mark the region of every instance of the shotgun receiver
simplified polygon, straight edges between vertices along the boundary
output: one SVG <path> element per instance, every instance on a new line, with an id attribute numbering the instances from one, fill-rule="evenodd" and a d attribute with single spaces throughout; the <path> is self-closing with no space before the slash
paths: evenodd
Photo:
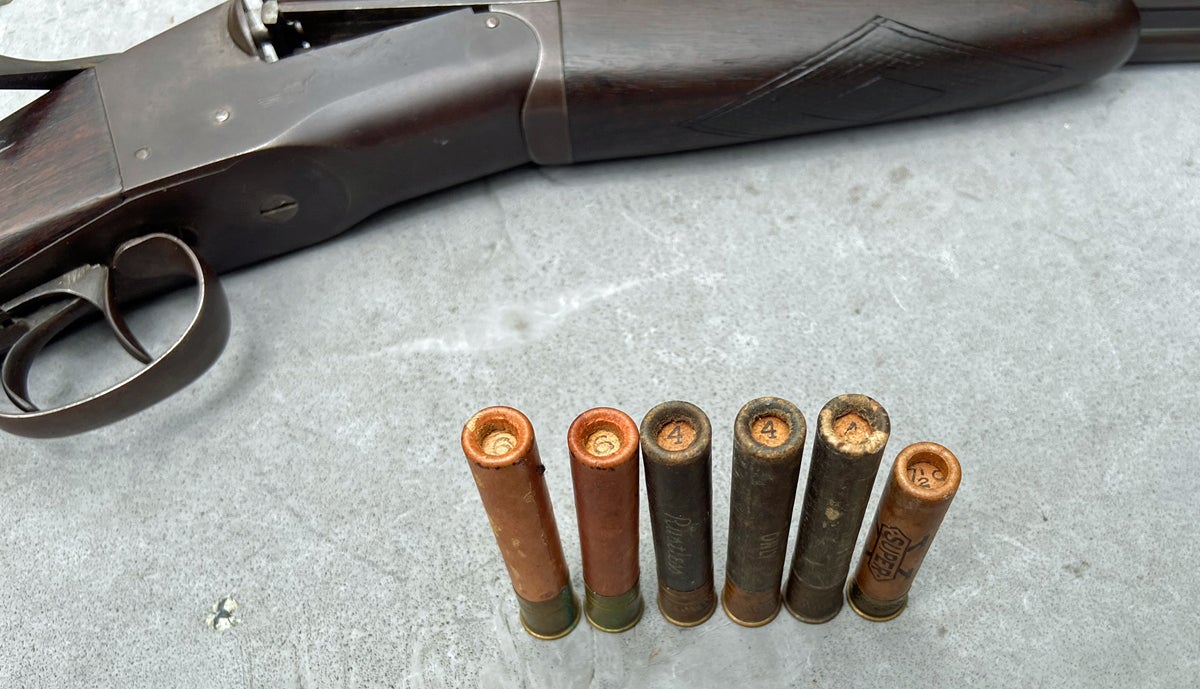
<path id="1" fill-rule="evenodd" d="M 0 57 L 0 87 L 47 89 L 47 94 L 0 123 L 0 380 L 13 407 L 0 413 L 0 429 L 45 438 L 87 431 L 152 405 L 200 375 L 219 355 L 229 334 L 229 315 L 216 274 L 323 241 L 391 204 L 530 162 L 548 165 L 696 149 L 949 112 L 1061 90 L 1091 80 L 1128 62 L 1200 58 L 1200 2 L 1105 0 L 751 0 L 734 6 L 725 0 L 369 0 L 232 0 L 121 54 L 42 64 Z M 127 352 L 147 365 L 130 379 L 77 402 L 43 410 L 29 397 L 29 366 L 44 345 L 83 316 L 99 312 Z M 196 313 L 182 336 L 157 358 L 145 350 L 122 320 L 122 305 L 189 280 L 199 285 Z"/>

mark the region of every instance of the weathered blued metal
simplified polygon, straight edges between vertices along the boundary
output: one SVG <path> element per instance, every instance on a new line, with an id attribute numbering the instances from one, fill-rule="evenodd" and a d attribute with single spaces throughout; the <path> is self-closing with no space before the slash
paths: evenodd
<path id="1" fill-rule="evenodd" d="M 954 454 L 938 443 L 924 442 L 908 446 L 897 456 L 887 482 L 855 576 L 851 580 L 847 590 L 847 599 L 852 609 L 867 620 L 882 621 L 893 619 L 904 610 L 916 575 L 961 483 L 961 468 Z"/>
<path id="2" fill-rule="evenodd" d="M 123 242 L 164 231 L 186 241 L 199 259 L 219 274 L 330 238 L 389 205 L 529 162 L 549 164 L 679 151 L 935 114 L 1027 97 L 1081 84 L 1123 64 L 1138 45 L 1138 60 L 1195 59 L 1198 40 L 1195 7 L 1180 0 L 1142 0 L 1149 26 L 1139 34 L 1139 10 L 1131 0 L 975 0 L 971 2 L 854 0 L 820 2 L 696 0 L 500 0 L 476 5 L 460 0 L 286 0 L 262 3 L 232 0 L 119 55 L 47 64 L 0 58 L 0 87 L 53 87 L 51 93 L 0 123 L 0 301 L 9 302 L 79 267 L 106 263 Z M 118 388 L 113 398 L 127 414 L 139 408 Z"/>
<path id="3" fill-rule="evenodd" d="M 1133 63 L 1160 62 L 1176 62 L 1200 60 L 1200 0 L 1136 0 L 1141 19 L 1138 45 L 1129 61 Z"/>
<path id="4" fill-rule="evenodd" d="M 696 626 L 707 620 L 715 610 L 717 602 L 713 577 L 711 491 L 711 425 L 704 412 L 691 403 L 676 401 L 660 404 L 648 412 L 641 424 L 641 442 L 658 578 L 658 604 L 660 611 L 669 622 L 684 627 Z"/>
<path id="5" fill-rule="evenodd" d="M 640 497 L 639 474 L 639 430 L 635 421 L 619 410 L 601 407 L 586 411 L 573 422 L 567 433 L 583 563 L 585 590 L 584 612 L 589 622 L 598 629 L 608 632 L 621 632 L 632 628 L 640 620 L 644 606 L 639 584 L 638 535 Z"/>
<path id="6" fill-rule="evenodd" d="M 0 55 L 0 89 L 48 90 L 58 87 L 71 78 L 93 67 L 109 56 L 95 56 L 57 61 L 35 61 L 18 59 Z"/>
<path id="7" fill-rule="evenodd" d="M 843 606 L 843 591 L 858 535 L 890 431 L 889 417 L 881 404 L 864 395 L 850 394 L 836 397 L 827 403 L 819 414 L 792 564 L 784 598 L 786 606 L 795 617 L 807 623 L 823 623 L 835 617 Z"/>
<path id="8" fill-rule="evenodd" d="M 579 620 L 579 605 L 573 591 L 532 425 L 526 416 L 510 407 L 490 407 L 479 412 L 466 423 L 461 433 L 461 444 L 518 599 L 521 623 L 529 634 L 541 639 L 555 639 L 567 635 Z"/>
<path id="9" fill-rule="evenodd" d="M 269 62 L 244 51 L 230 39 L 227 7 L 219 7 L 85 71 L 0 125 L 0 304 L 11 303 L 77 267 L 108 264 L 120 244 L 162 230 L 184 239 L 202 263 L 219 273 L 332 237 L 387 205 L 529 161 L 521 120 L 524 103 L 539 62 L 540 45 L 529 25 L 514 16 L 460 9 Z M 110 412 L 77 424 L 11 423 L 5 429 L 19 434 L 64 435 L 115 420 Z M 146 397 L 125 386 L 110 392 L 108 410 L 128 415 L 145 406 Z M 20 309 L 0 316 L 0 343 L 17 339 L 10 329 L 31 313 Z M 180 375 L 169 382 L 168 394 L 193 378 Z M 188 342 L 202 336 L 188 330 Z"/>
<path id="10" fill-rule="evenodd" d="M 173 394 L 178 386 L 201 376 L 222 353 L 230 331 L 228 303 L 214 272 L 181 240 L 168 234 L 152 234 L 129 241 L 119 246 L 109 264 L 81 267 L 0 307 L 0 321 L 8 321 L 0 331 L 0 350 L 6 353 L 0 373 L 4 392 L 20 411 L 0 413 L 0 429 L 27 437 L 53 437 L 90 430 L 128 416 Z M 127 352 L 146 365 L 124 381 L 78 401 L 50 409 L 39 409 L 30 399 L 27 380 L 37 355 L 54 337 L 86 315 L 98 312 L 103 315 L 115 337 Z M 118 283 L 124 280 L 160 281 L 178 277 L 194 280 L 197 290 L 196 309 L 183 334 L 157 358 L 150 356 L 127 326 L 117 305 Z"/>
<path id="11" fill-rule="evenodd" d="M 785 562 L 791 519 L 800 471 L 807 428 L 803 414 L 794 404 L 780 398 L 764 397 L 749 402 L 740 411 L 735 421 L 727 556 L 722 605 L 730 619 L 744 626 L 755 627 L 767 624 L 777 615 L 781 602 L 780 588 Z"/>

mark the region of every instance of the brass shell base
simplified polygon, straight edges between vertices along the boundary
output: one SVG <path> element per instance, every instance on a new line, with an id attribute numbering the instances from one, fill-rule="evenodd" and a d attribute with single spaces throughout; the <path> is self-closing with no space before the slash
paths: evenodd
<path id="1" fill-rule="evenodd" d="M 721 601 L 722 608 L 728 618 L 735 623 L 744 627 L 755 628 L 764 626 L 776 619 L 782 605 L 778 605 L 772 613 L 764 619 L 757 621 L 748 621 L 740 619 L 731 612 L 727 604 L 727 596 L 722 596 Z"/>
<path id="2" fill-rule="evenodd" d="M 784 604 L 791 615 L 797 619 L 808 624 L 823 624 L 837 617 L 843 606 L 843 590 L 840 586 L 830 589 L 814 589 L 810 587 L 800 587 L 800 590 L 796 590 L 795 573 L 792 573 L 793 581 L 789 581 L 789 586 L 784 596 Z M 818 616 L 806 615 L 796 610 L 792 604 L 793 597 L 800 598 L 802 602 L 811 603 L 816 599 L 817 605 L 811 606 L 819 609 L 824 608 L 824 604 L 828 603 L 830 610 L 828 614 Z"/>
<path id="3" fill-rule="evenodd" d="M 698 626 L 709 620 L 715 612 L 717 605 L 717 597 L 710 583 L 707 589 L 699 589 L 695 592 L 687 592 L 698 597 L 711 596 L 710 608 L 700 617 L 689 621 L 685 621 L 674 618 L 665 610 L 663 603 L 663 588 L 660 584 L 657 600 L 659 610 L 663 617 L 670 623 L 679 627 L 688 628 Z M 668 588 L 668 596 L 673 593 L 675 597 L 680 596 L 679 592 L 671 592 Z"/>
<path id="4" fill-rule="evenodd" d="M 790 614 L 799 621 L 809 624 L 822 624 L 828 622 L 837 617 L 840 612 L 840 608 L 828 616 L 821 618 L 812 618 L 804 616 L 798 613 L 785 603 L 785 606 Z"/>
<path id="5" fill-rule="evenodd" d="M 577 626 L 580 616 L 579 602 L 569 583 L 557 596 L 547 601 L 539 602 L 531 602 L 518 597 L 520 611 L 519 618 L 524 630 L 533 637 L 543 640 L 555 640 L 566 636 Z"/>
<path id="6" fill-rule="evenodd" d="M 644 611 L 644 604 L 639 585 L 635 584 L 631 590 L 619 596 L 602 596 L 585 587 L 584 613 L 588 621 L 594 628 L 607 633 L 619 633 L 631 629 L 639 623 Z"/>
<path id="7" fill-rule="evenodd" d="M 846 600 L 853 611 L 863 618 L 875 622 L 884 622 L 892 620 L 899 616 L 906 608 L 908 597 L 907 593 L 897 601 L 878 601 L 865 595 L 858 587 L 856 581 L 852 579 L 846 589 Z"/>

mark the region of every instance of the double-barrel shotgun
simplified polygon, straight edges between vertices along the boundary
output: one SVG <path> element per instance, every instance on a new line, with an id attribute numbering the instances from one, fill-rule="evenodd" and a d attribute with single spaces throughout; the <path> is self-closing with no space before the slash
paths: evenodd
<path id="1" fill-rule="evenodd" d="M 491 0 L 231 0 L 120 54 L 46 63 L 0 57 L 0 88 L 46 90 L 44 95 L 0 123 L 0 380 L 12 407 L 0 412 L 0 430 L 35 437 L 61 436 L 97 428 L 154 404 L 202 374 L 220 354 L 229 335 L 229 311 L 216 275 L 333 237 L 392 204 L 524 164 L 552 165 L 713 147 L 974 108 L 1069 88 L 1132 62 L 1200 60 L 1200 0 Z M 29 397 L 29 366 L 47 343 L 85 316 L 99 312 L 125 350 L 146 365 L 125 381 L 73 403 L 42 409 Z M 183 334 L 159 357 L 149 354 L 124 322 L 122 306 L 189 281 L 198 285 L 196 310 Z"/>

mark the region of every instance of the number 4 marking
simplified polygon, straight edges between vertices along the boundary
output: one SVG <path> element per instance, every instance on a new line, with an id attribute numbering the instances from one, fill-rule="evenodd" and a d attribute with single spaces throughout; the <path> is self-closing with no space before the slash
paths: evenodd
<path id="1" fill-rule="evenodd" d="M 666 436 L 674 441 L 676 445 L 682 445 L 684 440 L 682 428 L 683 428 L 682 424 L 676 424 L 672 431 Z"/>
<path id="2" fill-rule="evenodd" d="M 776 439 L 776 435 L 777 433 L 774 427 L 773 420 L 769 419 L 762 427 L 760 430 L 760 434 L 767 436 L 773 440 Z"/>

